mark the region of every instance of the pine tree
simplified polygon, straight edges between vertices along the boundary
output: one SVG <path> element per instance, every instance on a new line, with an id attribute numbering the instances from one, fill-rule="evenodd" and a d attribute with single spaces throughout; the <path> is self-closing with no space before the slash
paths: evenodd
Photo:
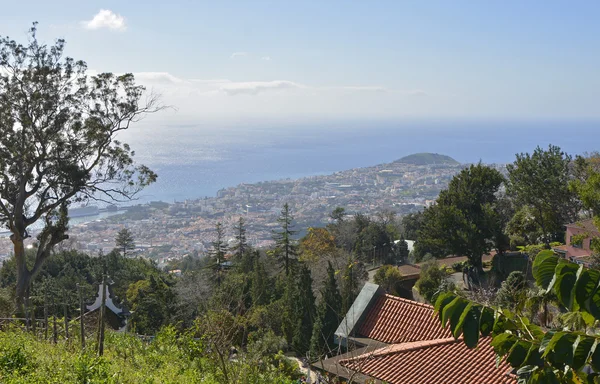
<path id="1" fill-rule="evenodd" d="M 117 247 L 122 251 L 123 257 L 126 257 L 127 251 L 135 249 L 135 242 L 132 234 L 130 230 L 126 228 L 124 228 L 118 232 L 115 241 Z"/>
<path id="2" fill-rule="evenodd" d="M 239 261 L 243 258 L 244 254 L 247 252 L 249 247 L 247 243 L 245 221 L 243 217 L 240 217 L 237 224 L 234 227 L 235 239 L 236 243 L 231 249 L 234 253 L 236 260 Z"/>
<path id="3" fill-rule="evenodd" d="M 316 316 L 315 297 L 312 288 L 313 281 L 311 275 L 310 269 L 306 265 L 302 265 L 297 284 L 297 298 L 295 315 L 296 325 L 294 331 L 292 343 L 293 348 L 299 356 L 303 356 L 310 350 L 310 342 L 312 334 L 314 321 Z"/>
<path id="4" fill-rule="evenodd" d="M 318 318 L 315 323 L 316 325 L 313 330 L 311 341 L 311 356 L 314 357 L 322 356 L 323 354 L 328 352 L 333 345 L 333 337 L 343 315 L 341 314 L 342 304 L 342 299 L 338 288 L 334 269 L 330 261 L 328 263 L 327 274 L 322 291 L 322 295 L 317 314 Z"/>
<path id="5" fill-rule="evenodd" d="M 219 286 L 221 282 L 221 263 L 223 263 L 227 250 L 227 246 L 224 237 L 224 229 L 221 222 L 218 222 L 215 227 L 216 233 L 216 239 L 212 243 L 212 248 L 209 254 L 213 258 L 214 278 Z"/>
<path id="6" fill-rule="evenodd" d="M 290 274 L 292 263 L 297 255 L 297 245 L 292 237 L 297 232 L 293 230 L 293 223 L 292 225 L 293 218 L 290 211 L 288 203 L 285 203 L 283 207 L 278 221 L 281 225 L 281 232 L 273 231 L 273 239 L 275 240 L 276 244 L 275 252 L 276 256 L 284 266 L 286 276 Z"/>

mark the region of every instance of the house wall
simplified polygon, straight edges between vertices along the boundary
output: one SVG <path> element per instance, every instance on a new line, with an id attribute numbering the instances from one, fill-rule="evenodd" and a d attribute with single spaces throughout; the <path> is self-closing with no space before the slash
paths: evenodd
<path id="1" fill-rule="evenodd" d="M 571 240 L 573 236 L 579 235 L 587 232 L 585 229 L 581 228 L 571 227 L 567 227 L 566 230 L 566 245 L 571 246 L 572 246 Z M 582 249 L 586 250 L 590 250 L 590 243 L 591 239 L 587 238 L 583 241 L 582 245 Z"/>

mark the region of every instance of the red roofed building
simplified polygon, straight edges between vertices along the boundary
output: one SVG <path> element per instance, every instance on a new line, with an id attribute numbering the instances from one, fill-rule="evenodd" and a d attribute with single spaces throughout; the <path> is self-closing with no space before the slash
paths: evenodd
<path id="1" fill-rule="evenodd" d="M 497 368 L 495 354 L 488 338 L 482 339 L 476 349 L 468 349 L 462 340 L 455 340 L 449 330 L 442 328 L 432 306 L 385 294 L 376 284 L 366 283 L 336 332 L 336 341 L 340 346 L 347 347 L 349 352 L 325 360 L 314 366 L 346 379 L 352 378 L 354 382 L 364 383 L 368 382 L 396 384 L 499 384 L 517 383 L 508 364 L 503 361 Z"/>
<path id="2" fill-rule="evenodd" d="M 588 219 L 573 223 L 566 224 L 566 228 L 565 245 L 554 247 L 554 251 L 559 253 L 567 259 L 578 263 L 587 264 L 588 260 L 592 253 L 591 246 L 592 239 L 600 236 L 600 232 L 596 227 L 593 219 Z M 584 237 L 584 239 L 576 239 L 579 238 Z"/>

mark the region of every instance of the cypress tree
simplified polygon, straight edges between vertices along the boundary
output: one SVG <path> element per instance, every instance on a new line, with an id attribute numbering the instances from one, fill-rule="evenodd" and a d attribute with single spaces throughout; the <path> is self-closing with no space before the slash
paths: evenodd
<path id="1" fill-rule="evenodd" d="M 252 281 L 251 292 L 252 304 L 255 306 L 260 305 L 264 305 L 268 303 L 267 282 L 267 278 L 265 269 L 263 264 L 257 256 L 254 260 L 254 269 L 252 273 Z"/>
<path id="2" fill-rule="evenodd" d="M 310 350 L 310 342 L 312 334 L 314 321 L 316 313 L 315 302 L 315 297 L 312 288 L 312 279 L 310 270 L 306 265 L 302 265 L 299 276 L 297 288 L 298 295 L 296 303 L 296 326 L 294 330 L 293 338 L 292 342 L 293 348 L 299 356 L 303 356 Z"/>
<path id="3" fill-rule="evenodd" d="M 320 356 L 328 351 L 333 345 L 333 339 L 335 331 L 339 325 L 340 319 L 344 316 L 341 314 L 342 306 L 342 298 L 338 289 L 337 282 L 335 276 L 335 271 L 331 263 L 332 262 L 328 262 L 327 274 L 322 291 L 322 295 L 318 310 L 318 319 L 311 338 L 311 356 L 315 357 Z"/>

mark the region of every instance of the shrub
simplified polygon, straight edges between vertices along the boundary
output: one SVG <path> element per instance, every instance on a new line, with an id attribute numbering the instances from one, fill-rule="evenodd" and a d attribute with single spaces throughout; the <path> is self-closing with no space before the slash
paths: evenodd
<path id="1" fill-rule="evenodd" d="M 442 292 L 452 290 L 455 288 L 454 284 L 448 281 L 446 271 L 440 267 L 438 261 L 431 261 L 424 263 L 421 267 L 421 274 L 415 285 L 419 292 L 428 302 L 433 303 L 438 295 Z"/>

